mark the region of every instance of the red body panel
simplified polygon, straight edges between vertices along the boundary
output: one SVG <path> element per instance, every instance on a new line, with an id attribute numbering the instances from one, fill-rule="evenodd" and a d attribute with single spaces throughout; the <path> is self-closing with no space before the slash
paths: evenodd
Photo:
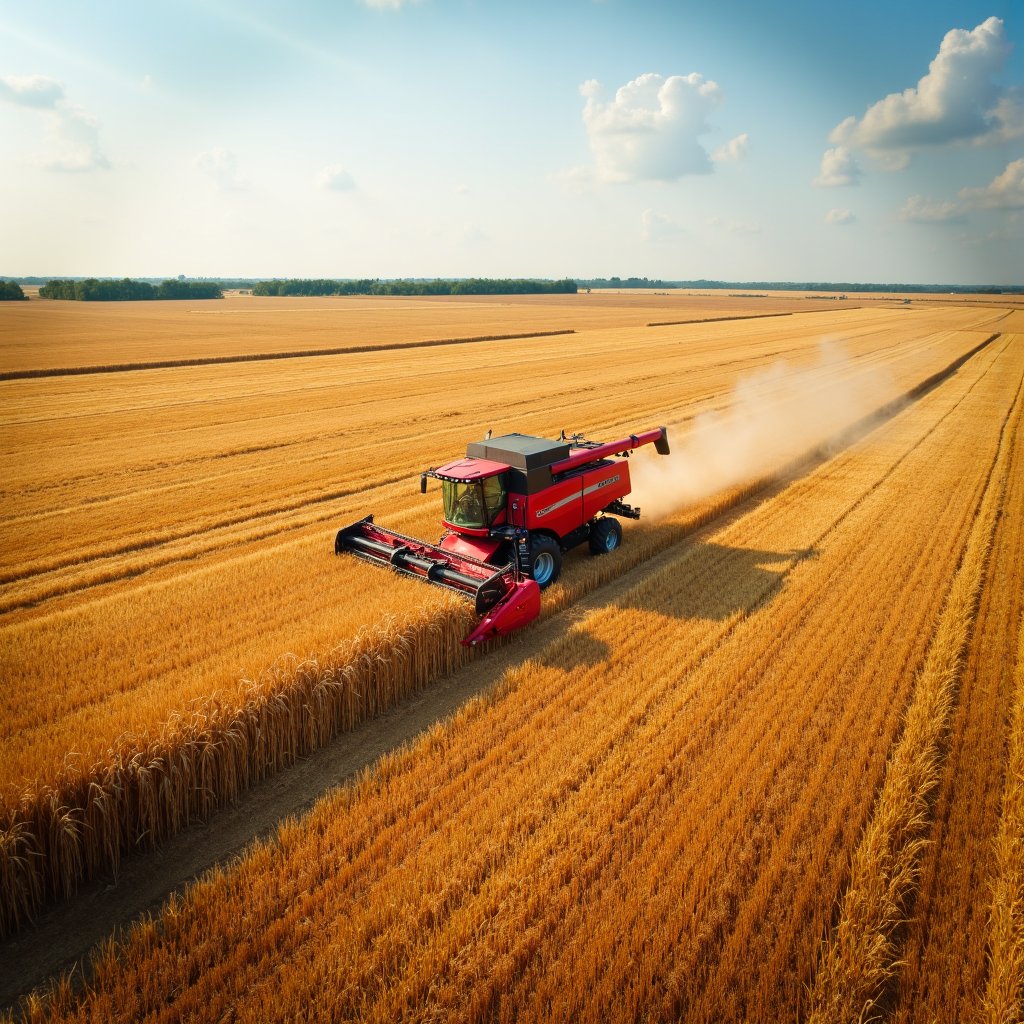
<path id="1" fill-rule="evenodd" d="M 509 497 L 522 502 L 526 508 L 524 525 L 531 530 L 547 530 L 561 538 L 586 523 L 611 502 L 628 494 L 631 488 L 628 465 L 624 460 L 602 460 L 572 474 L 550 487 L 530 496 L 514 495 Z"/>
<path id="2" fill-rule="evenodd" d="M 449 551 L 461 556 L 466 556 L 482 561 L 489 562 L 494 554 L 500 546 L 500 540 L 488 537 L 485 531 L 481 531 L 483 536 L 470 536 L 458 533 L 448 533 L 441 541 L 439 546 L 444 550 Z"/>

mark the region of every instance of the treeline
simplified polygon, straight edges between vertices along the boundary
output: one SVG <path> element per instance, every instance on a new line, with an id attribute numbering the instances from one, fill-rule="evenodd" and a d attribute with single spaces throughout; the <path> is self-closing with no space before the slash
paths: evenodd
<path id="1" fill-rule="evenodd" d="M 400 295 L 417 296 L 421 295 L 510 294 L 572 294 L 577 292 L 577 282 L 569 279 L 555 281 L 524 279 L 501 279 L 474 278 L 457 280 L 389 280 L 371 279 L 349 280 L 315 279 L 297 279 L 262 281 L 253 284 L 253 295 L 277 296 L 376 295 Z"/>
<path id="2" fill-rule="evenodd" d="M 645 277 L 631 277 L 624 279 L 614 276 L 609 278 L 581 279 L 577 282 L 580 287 L 603 289 L 622 289 L 641 288 L 645 289 L 658 288 L 669 288 L 690 287 L 679 282 L 673 282 L 656 279 L 649 279 Z"/>
<path id="3" fill-rule="evenodd" d="M 0 301 L 21 300 L 27 299 L 22 289 L 18 283 L 14 281 L 6 281 L 0 280 Z"/>
<path id="4" fill-rule="evenodd" d="M 599 289 L 666 288 L 695 290 L 790 291 L 908 293 L 1005 294 L 1020 294 L 1024 289 L 1020 286 L 927 284 L 772 281 L 726 281 L 705 279 L 668 281 L 643 277 L 578 279 L 578 287 Z"/>
<path id="5" fill-rule="evenodd" d="M 62 279 L 52 280 L 40 287 L 39 294 L 41 298 L 87 301 L 127 301 L 173 299 L 215 299 L 224 297 L 219 283 L 166 280 L 158 285 L 126 278 L 121 281 L 91 279 L 73 280 Z"/>

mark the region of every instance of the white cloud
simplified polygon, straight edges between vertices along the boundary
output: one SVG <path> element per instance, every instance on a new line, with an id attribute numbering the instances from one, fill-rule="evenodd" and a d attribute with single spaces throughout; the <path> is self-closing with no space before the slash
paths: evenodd
<path id="1" fill-rule="evenodd" d="M 889 157 L 889 169 L 905 167 L 910 151 L 922 147 L 958 143 L 993 144 L 1024 133 L 1024 115 L 1018 93 L 998 85 L 993 78 L 1000 72 L 1011 50 L 1000 19 L 992 16 L 972 30 L 954 29 L 947 33 L 927 73 L 915 86 L 889 95 L 872 105 L 860 120 L 850 116 L 834 128 L 829 140 L 837 145 L 861 148 L 879 158 Z"/>
<path id="2" fill-rule="evenodd" d="M 716 162 L 730 162 L 742 160 L 747 156 L 749 149 L 749 133 L 743 133 L 713 151 L 712 160 Z"/>
<path id="3" fill-rule="evenodd" d="M 833 208 L 828 211 L 825 216 L 825 223 L 834 226 L 843 226 L 852 224 L 856 222 L 856 217 L 849 209 Z"/>
<path id="4" fill-rule="evenodd" d="M 373 9 L 386 10 L 398 10 L 405 6 L 421 2 L 421 0 L 361 0 L 365 5 Z"/>
<path id="5" fill-rule="evenodd" d="M 350 172 L 341 165 L 335 164 L 324 168 L 318 177 L 318 184 L 320 188 L 336 191 L 353 191 L 356 187 L 355 182 Z"/>
<path id="6" fill-rule="evenodd" d="M 972 208 L 1016 210 L 1024 208 L 1024 157 L 1008 164 L 1004 171 L 995 178 L 989 185 L 979 188 L 963 188 L 959 194 L 964 203 Z"/>
<path id="7" fill-rule="evenodd" d="M 101 150 L 99 140 L 99 122 L 94 115 L 67 100 L 64 85 L 51 77 L 39 74 L 26 75 L 10 75 L 0 78 L 0 96 L 17 105 L 39 111 L 48 120 L 50 131 L 50 144 L 47 152 L 37 157 L 42 166 L 49 170 L 63 172 L 84 172 L 110 168 L 110 162 Z"/>
<path id="8" fill-rule="evenodd" d="M 845 146 L 838 146 L 831 149 L 826 150 L 822 158 L 819 175 L 813 180 L 813 185 L 821 187 L 831 187 L 857 185 L 860 181 L 860 170 L 853 156 Z"/>
<path id="9" fill-rule="evenodd" d="M 719 85 L 697 73 L 666 77 L 648 72 L 618 89 L 612 102 L 603 102 L 601 84 L 591 79 L 579 88 L 586 101 L 583 116 L 598 179 L 607 182 L 631 182 L 643 180 L 674 181 L 687 174 L 709 173 L 713 167 L 707 152 L 698 140 L 710 130 L 706 118 L 723 100 Z"/>
<path id="10" fill-rule="evenodd" d="M 54 149 L 52 155 L 44 161 L 44 166 L 50 170 L 66 172 L 84 172 L 110 168 L 110 162 L 100 149 L 99 140 L 99 122 L 95 117 L 81 108 L 62 103 L 56 109 L 54 115 Z"/>
<path id="11" fill-rule="evenodd" d="M 194 161 L 196 168 L 211 178 L 223 191 L 240 191 L 248 188 L 250 183 L 239 176 L 237 157 L 232 151 L 218 147 L 197 155 Z"/>
<path id="12" fill-rule="evenodd" d="M 932 224 L 958 222 L 963 219 L 960 208 L 955 202 L 930 200 L 919 195 L 908 197 L 898 215 L 901 221 L 912 223 L 928 223 Z"/>
<path id="13" fill-rule="evenodd" d="M 51 77 L 39 74 L 30 75 L 9 75 L 0 77 L 0 96 L 18 105 L 43 109 L 53 109 L 65 96 L 63 85 Z"/>
<path id="14" fill-rule="evenodd" d="M 681 224 L 669 217 L 650 209 L 645 209 L 641 216 L 641 237 L 646 242 L 659 241 L 677 236 L 685 233 L 685 229 Z"/>

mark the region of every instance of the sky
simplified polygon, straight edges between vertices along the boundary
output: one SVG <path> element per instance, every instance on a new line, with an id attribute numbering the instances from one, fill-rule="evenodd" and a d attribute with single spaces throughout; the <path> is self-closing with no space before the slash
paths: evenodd
<path id="1" fill-rule="evenodd" d="M 320 3 L 203 0 L 160 3 L 0 0 L 0 274 L 11 276 L 566 277 L 1004 284 L 1024 282 L 1024 5 L 1009 0 L 839 4 L 614 0 L 341 0 Z"/>

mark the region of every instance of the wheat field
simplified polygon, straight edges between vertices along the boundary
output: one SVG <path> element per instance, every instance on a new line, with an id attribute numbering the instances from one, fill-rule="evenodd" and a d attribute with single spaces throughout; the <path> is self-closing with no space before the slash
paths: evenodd
<path id="1" fill-rule="evenodd" d="M 565 426 L 603 438 L 666 422 L 675 441 L 698 435 L 734 401 L 736 382 L 785 361 L 809 387 L 869 390 L 871 398 L 819 425 L 807 422 L 760 467 L 656 521 L 629 527 L 623 549 L 605 559 L 574 555 L 544 603 L 549 616 L 658 552 L 674 552 L 668 564 L 519 663 L 494 691 L 187 894 L 100 954 L 86 989 L 60 988 L 25 1005 L 29 1019 L 127 1020 L 286 1014 L 322 1019 L 521 1019 L 852 1020 L 867 1005 L 899 1020 L 1013 1019 L 1021 987 L 1020 818 L 1021 437 L 1024 343 L 1006 306 L 778 299 L 757 318 L 718 321 L 751 301 L 597 295 L 505 303 L 445 302 L 339 310 L 334 334 L 320 299 L 266 309 L 232 299 L 217 331 L 174 343 L 187 312 L 116 311 L 133 336 L 130 361 L 380 344 L 573 330 L 567 335 L 3 381 L 3 499 L 0 638 L 3 677 L 0 871 L 5 931 L 20 928 L 40 904 L 115 864 L 125 849 L 166 837 L 306 751 L 464 664 L 468 609 L 450 596 L 331 555 L 333 530 L 369 512 L 399 531 L 433 539 L 439 531 L 437 493 L 420 496 L 414 477 L 490 429 L 552 435 Z M 118 363 L 92 309 L 67 351 L 47 354 L 50 368 Z M 763 408 L 783 407 L 786 388 L 769 374 L 761 379 Z M 76 311 L 40 302 L 39 337 Z M 46 368 L 19 344 L 2 369 Z M 843 359 L 822 360 L 822 339 L 841 345 Z M 262 325 L 246 350 L 245 317 Z"/>

